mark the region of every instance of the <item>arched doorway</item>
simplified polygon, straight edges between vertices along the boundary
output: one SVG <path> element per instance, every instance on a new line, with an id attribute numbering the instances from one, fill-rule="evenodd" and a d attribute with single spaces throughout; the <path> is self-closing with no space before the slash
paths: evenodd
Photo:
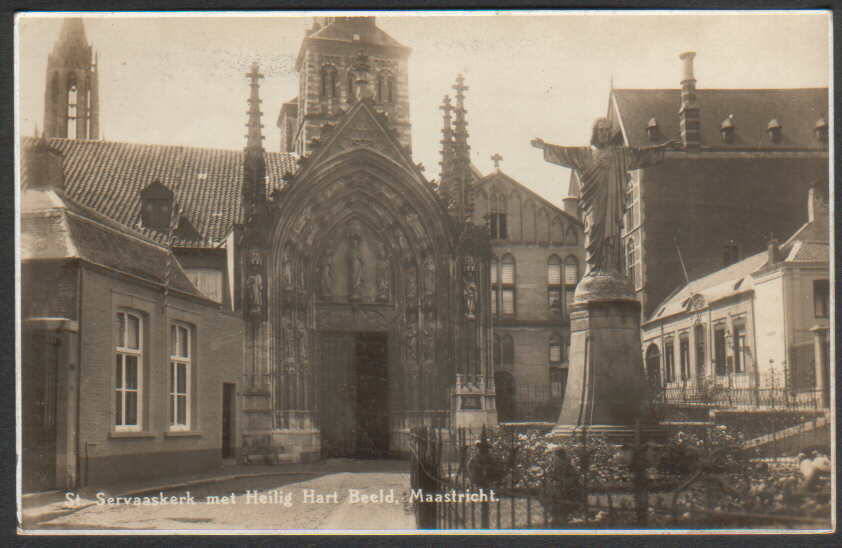
<path id="1" fill-rule="evenodd" d="M 645 361 L 646 363 L 646 374 L 653 395 L 657 395 L 661 389 L 660 360 L 661 361 L 660 351 L 656 344 L 653 343 L 647 348 Z"/>

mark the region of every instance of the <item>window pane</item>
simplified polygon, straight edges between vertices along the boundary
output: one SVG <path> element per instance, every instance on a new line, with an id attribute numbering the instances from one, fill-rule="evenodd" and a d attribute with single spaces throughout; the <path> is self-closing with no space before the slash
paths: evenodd
<path id="1" fill-rule="evenodd" d="M 557 285 L 561 284 L 561 264 L 549 264 L 548 267 L 548 284 L 553 285 Z"/>
<path id="2" fill-rule="evenodd" d="M 123 386 L 123 369 L 122 365 L 123 357 L 121 354 L 116 354 L 115 379 L 115 387 L 120 388 Z"/>
<path id="3" fill-rule="evenodd" d="M 116 391 L 115 396 L 115 406 L 116 404 L 115 413 L 115 424 L 120 425 L 124 424 L 123 419 L 122 404 L 123 392 L 119 391 Z"/>
<path id="4" fill-rule="evenodd" d="M 170 355 L 172 356 L 176 355 L 177 343 L 178 331 L 176 326 L 172 324 L 170 331 Z"/>
<path id="5" fill-rule="evenodd" d="M 138 365 L 137 360 L 137 356 L 125 356 L 125 389 L 135 389 L 138 387 L 137 380 L 138 371 L 137 370 Z"/>
<path id="6" fill-rule="evenodd" d="M 186 396 L 177 396 L 177 411 L 176 424 L 186 424 Z"/>
<path id="7" fill-rule="evenodd" d="M 496 261 L 492 260 L 490 267 L 490 273 L 491 283 L 493 284 L 498 283 L 497 274 L 497 265 Z"/>
<path id="8" fill-rule="evenodd" d="M 131 315 L 127 315 L 127 318 L 126 347 L 135 349 L 139 348 L 140 334 L 140 323 L 138 317 Z"/>
<path id="9" fill-rule="evenodd" d="M 186 378 L 187 368 L 185 364 L 177 364 L 176 369 L 176 388 L 178 393 L 187 393 L 187 388 L 186 390 L 187 385 Z"/>
<path id="10" fill-rule="evenodd" d="M 137 392 L 125 392 L 126 403 L 125 416 L 126 414 L 124 425 L 137 425 Z"/>
<path id="11" fill-rule="evenodd" d="M 565 270 L 564 274 L 565 278 L 565 284 L 574 285 L 578 283 L 578 262 L 568 260 L 565 265 Z"/>
<path id="12" fill-rule="evenodd" d="M 514 284 L 514 264 L 509 262 L 504 262 L 502 266 L 502 284 Z"/>
<path id="13" fill-rule="evenodd" d="M 513 289 L 503 289 L 503 314 L 514 314 L 514 293 Z"/>
<path id="14" fill-rule="evenodd" d="M 550 361 L 555 363 L 557 362 L 561 362 L 561 347 L 560 343 L 550 343 Z"/>
<path id="15" fill-rule="evenodd" d="M 189 357 L 189 333 L 188 329 L 182 326 L 178 326 L 179 340 L 179 356 L 185 357 Z"/>
<path id="16" fill-rule="evenodd" d="M 122 313 L 117 313 L 117 346 L 124 346 L 125 342 L 125 315 Z"/>

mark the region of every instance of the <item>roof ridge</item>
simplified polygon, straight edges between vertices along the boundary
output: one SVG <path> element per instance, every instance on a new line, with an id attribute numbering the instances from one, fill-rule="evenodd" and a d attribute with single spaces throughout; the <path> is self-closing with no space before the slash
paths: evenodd
<path id="1" fill-rule="evenodd" d="M 123 141 L 105 140 L 88 140 L 53 137 L 49 137 L 48 142 L 56 141 L 77 144 L 83 146 L 87 146 L 104 145 L 108 144 L 155 148 L 179 148 L 189 150 L 200 150 L 215 151 L 235 153 L 242 153 L 242 149 L 235 149 L 215 147 L 194 146 L 188 145 L 160 143 L 150 143 Z M 275 156 L 298 156 L 293 152 L 277 152 L 264 150 L 264 153 Z M 22 136 L 21 139 L 25 142 L 35 142 L 40 138 L 32 136 Z"/>

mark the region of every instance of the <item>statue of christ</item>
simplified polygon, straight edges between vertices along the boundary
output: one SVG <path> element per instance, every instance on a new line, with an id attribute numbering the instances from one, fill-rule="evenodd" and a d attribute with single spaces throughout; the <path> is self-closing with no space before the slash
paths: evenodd
<path id="1" fill-rule="evenodd" d="M 623 264 L 621 238 L 625 208 L 625 188 L 629 177 L 628 171 L 656 164 L 663 160 L 665 149 L 677 146 L 677 141 L 669 141 L 653 147 L 637 148 L 617 145 L 611 122 L 605 118 L 599 118 L 594 123 L 590 147 L 565 147 L 549 144 L 538 138 L 531 140 L 532 145 L 543 150 L 545 161 L 576 170 L 582 186 L 581 190 L 580 207 L 584 210 L 586 227 L 587 274 L 615 272 L 621 273 Z"/>

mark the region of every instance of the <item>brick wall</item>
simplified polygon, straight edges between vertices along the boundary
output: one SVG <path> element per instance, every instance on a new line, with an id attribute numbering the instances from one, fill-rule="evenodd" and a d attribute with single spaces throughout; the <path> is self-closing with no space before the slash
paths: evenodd
<path id="1" fill-rule="evenodd" d="M 677 240 L 691 280 L 717 270 L 723 266 L 723 245 L 733 238 L 740 247 L 742 258 L 764 250 L 772 233 L 779 238 L 787 238 L 806 221 L 807 190 L 812 182 L 827 175 L 827 160 L 821 158 L 749 157 L 740 158 L 670 158 L 661 164 L 645 170 L 641 178 L 642 194 L 644 278 L 646 294 L 643 311 L 646 317 L 672 291 L 685 280 L 676 250 Z"/>
<path id="2" fill-rule="evenodd" d="M 82 482 L 87 485 L 141 478 L 198 472 L 221 465 L 222 383 L 239 383 L 242 364 L 242 320 L 205 303 L 172 295 L 168 296 L 166 312 L 162 306 L 162 294 L 159 289 L 149 288 L 86 268 L 83 276 L 81 334 L 81 356 L 80 455 Z M 114 323 L 117 309 L 132 310 L 144 319 L 144 354 L 142 431 L 138 433 L 115 432 L 114 426 Z M 169 326 L 174 321 L 184 322 L 193 327 L 192 426 L 189 433 L 168 433 L 168 348 Z"/>
<path id="3" fill-rule="evenodd" d="M 21 264 L 21 315 L 23 319 L 34 317 L 60 317 L 77 320 L 77 308 L 76 303 L 78 264 L 74 261 L 40 261 Z"/>

